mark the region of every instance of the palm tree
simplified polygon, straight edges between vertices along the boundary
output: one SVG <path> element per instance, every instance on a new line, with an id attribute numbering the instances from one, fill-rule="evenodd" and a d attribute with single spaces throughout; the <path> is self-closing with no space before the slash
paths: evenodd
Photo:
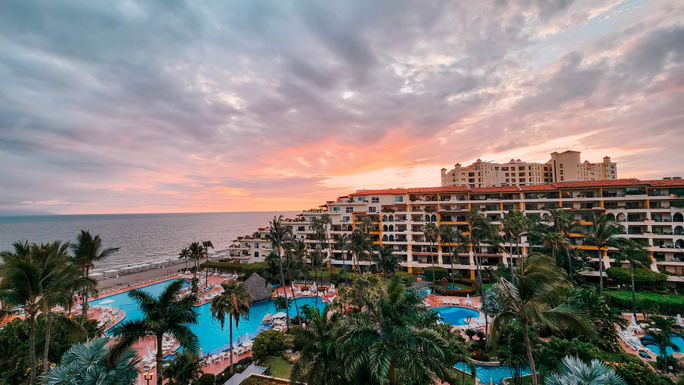
<path id="1" fill-rule="evenodd" d="M 512 271 L 514 266 L 513 257 L 513 246 L 511 241 L 515 241 L 515 247 L 518 258 L 520 258 L 519 245 L 521 236 L 527 232 L 529 228 L 529 221 L 522 211 L 514 209 L 505 213 L 502 219 L 502 228 L 504 232 L 509 238 L 509 254 L 511 257 L 510 266 Z"/>
<path id="2" fill-rule="evenodd" d="M 523 329 L 524 342 L 529 365 L 532 372 L 532 385 L 538 385 L 536 369 L 529 335 L 528 328 L 545 326 L 555 330 L 559 330 L 569 327 L 580 333 L 591 333 L 591 329 L 580 315 L 567 305 L 560 305 L 553 308 L 549 305 L 558 300 L 558 296 L 565 288 L 565 280 L 562 273 L 548 256 L 542 255 L 536 255 L 521 259 L 520 264 L 515 273 L 516 277 L 516 285 L 501 277 L 495 287 L 498 293 L 498 301 L 502 310 L 493 320 L 490 343 L 495 347 L 499 335 L 507 323 L 516 321 L 520 323 Z"/>
<path id="3" fill-rule="evenodd" d="M 282 312 L 287 310 L 288 304 L 287 298 L 279 295 L 274 298 L 274 308 L 276 312 Z"/>
<path id="4" fill-rule="evenodd" d="M 241 317 L 248 318 L 251 299 L 249 292 L 244 284 L 238 283 L 235 281 L 230 281 L 227 283 L 222 283 L 223 292 L 212 300 L 210 305 L 211 309 L 212 317 L 216 318 L 220 323 L 223 330 L 226 313 L 229 318 L 230 350 L 230 373 L 233 374 L 233 319 L 235 323 L 235 327 L 239 327 L 239 321 Z"/>
<path id="5" fill-rule="evenodd" d="M 118 342 L 113 347 L 111 351 L 111 362 L 115 361 L 137 341 L 152 336 L 156 338 L 156 356 L 157 384 L 162 385 L 162 364 L 163 354 L 162 345 L 163 335 L 167 333 L 173 336 L 179 341 L 181 346 L 194 352 L 198 351 L 198 338 L 191 330 L 188 325 L 198 323 L 198 315 L 193 306 L 197 299 L 195 295 L 191 294 L 183 297 L 179 297 L 184 281 L 176 280 L 169 284 L 163 292 L 156 298 L 144 291 L 136 289 L 129 292 L 128 296 L 137 303 L 144 316 L 141 320 L 129 321 L 117 326 L 112 330 L 112 334 L 118 338 Z"/>
<path id="6" fill-rule="evenodd" d="M 73 293 L 79 289 L 90 292 L 96 293 L 96 284 L 94 280 L 81 276 L 79 267 L 68 263 L 68 252 L 69 244 L 57 241 L 47 244 L 43 244 L 33 252 L 42 259 L 55 258 L 59 264 L 53 272 L 51 278 L 45 282 L 46 291 L 40 300 L 42 314 L 44 314 L 46 319 L 43 358 L 43 375 L 47 375 L 49 362 L 48 358 L 53 317 L 61 329 L 69 331 L 73 335 L 83 338 L 87 338 L 86 330 L 76 320 L 61 313 L 52 313 L 52 307 L 58 305 L 68 307 L 72 302 Z"/>
<path id="7" fill-rule="evenodd" d="M 562 360 L 562 366 L 560 372 L 552 374 L 546 378 L 546 385 L 566 385 L 570 384 L 579 385 L 626 385 L 626 382 L 611 368 L 597 359 L 593 359 L 589 366 L 576 357 L 566 356 Z"/>
<path id="8" fill-rule="evenodd" d="M 109 353 L 108 338 L 97 338 L 87 342 L 74 345 L 62 356 L 60 364 L 53 368 L 44 379 L 46 385 L 132 385 L 136 382 L 138 375 L 137 366 L 139 362 L 134 351 L 129 349 L 120 353 L 120 357 L 112 366 L 106 362 L 106 358 Z"/>
<path id="9" fill-rule="evenodd" d="M 209 240 L 204 240 L 206 241 L 202 241 L 203 250 L 205 255 L 205 263 L 206 261 L 207 265 L 205 268 L 205 288 L 208 287 L 208 271 L 209 273 L 208 264 L 209 260 L 208 258 L 209 248 L 214 248 L 214 247 L 213 243 Z"/>
<path id="10" fill-rule="evenodd" d="M 618 253 L 616 256 L 616 262 L 628 262 L 630 267 L 632 302 L 632 308 L 633 314 L 636 320 L 637 314 L 636 310 L 635 285 L 635 270 L 637 267 L 644 268 L 648 268 L 651 263 L 651 259 L 649 253 L 641 243 L 625 238 L 617 238 Z"/>
<path id="11" fill-rule="evenodd" d="M 315 234 L 315 237 L 318 241 L 323 242 L 327 245 L 327 250 L 330 251 L 330 243 L 328 239 L 328 234 L 326 226 L 332 224 L 332 221 L 329 214 L 326 213 L 321 215 L 320 217 L 317 217 L 312 221 L 311 226 Z"/>
<path id="12" fill-rule="evenodd" d="M 452 366 L 456 357 L 450 342 L 436 328 L 436 323 L 427 324 L 425 320 L 434 320 L 434 315 L 423 303 L 419 295 L 413 292 L 408 292 L 398 279 L 394 278 L 390 282 L 387 292 L 369 305 L 369 310 L 349 319 L 342 329 L 337 347 L 339 355 L 342 359 L 347 380 L 354 383 L 388 383 L 392 385 L 403 383 L 433 383 L 435 378 L 452 382 L 454 378 Z"/>
<path id="13" fill-rule="evenodd" d="M 667 367 L 667 356 L 668 358 L 667 348 L 670 348 L 675 351 L 679 351 L 679 346 L 672 342 L 672 335 L 684 338 L 684 334 L 682 332 L 682 327 L 677 324 L 676 320 L 670 317 L 665 317 L 651 316 L 651 323 L 646 329 L 646 334 L 642 339 L 642 343 L 645 345 L 656 345 L 659 349 L 659 354 L 665 370 Z"/>
<path id="14" fill-rule="evenodd" d="M 441 245 L 457 243 L 457 245 L 453 246 L 453 251 L 452 255 L 449 259 L 451 268 L 450 273 L 452 280 L 452 286 L 455 281 L 453 263 L 453 259 L 458 257 L 458 252 L 461 246 L 462 234 L 458 229 L 454 230 L 451 226 L 443 225 L 439 225 L 439 236 Z M 444 248 L 442 245 L 442 252 Z"/>
<path id="15" fill-rule="evenodd" d="M 269 234 L 266 236 L 271 240 L 271 245 L 278 259 L 280 274 L 280 284 L 285 292 L 285 277 L 283 269 L 283 248 L 291 237 L 291 229 L 283 225 L 283 218 L 281 214 L 280 216 L 276 217 L 270 222 Z M 288 333 L 290 329 L 290 323 L 289 306 L 287 296 L 285 296 L 286 305 L 285 309 L 286 313 L 286 322 Z"/>
<path id="16" fill-rule="evenodd" d="M 201 242 L 193 241 L 188 247 L 190 254 L 190 259 L 194 260 L 195 264 L 195 270 L 194 268 L 193 278 L 196 278 L 199 267 L 199 261 L 204 254 L 204 248 Z"/>
<path id="17" fill-rule="evenodd" d="M 342 266 L 343 266 L 342 270 L 344 274 L 344 281 L 347 285 L 347 275 L 345 263 L 350 243 L 350 239 L 349 235 L 345 234 L 339 234 L 336 240 L 336 248 L 341 251 L 342 261 Z"/>
<path id="18" fill-rule="evenodd" d="M 366 257 L 373 252 L 371 244 L 368 237 L 364 232 L 358 230 L 354 230 L 351 234 L 349 241 L 349 250 L 352 254 L 354 260 L 353 262 L 356 268 L 356 273 L 361 272 L 360 261 L 362 259 L 367 259 Z"/>
<path id="19" fill-rule="evenodd" d="M 393 253 L 393 246 L 387 245 L 383 245 L 380 249 L 378 254 L 373 254 L 373 258 L 374 258 L 377 265 L 379 271 L 382 271 L 384 275 L 385 287 L 387 288 L 388 277 L 394 274 L 398 269 L 400 265 L 400 261 L 401 257 Z"/>
<path id="20" fill-rule="evenodd" d="M 323 255 L 319 247 L 316 247 L 313 251 L 309 253 L 309 258 L 311 267 L 314 272 L 314 280 L 319 286 L 318 277 L 319 273 L 323 267 L 323 259 L 324 261 Z M 317 308 L 318 300 L 318 295 L 316 295 L 315 300 L 315 305 Z"/>
<path id="21" fill-rule="evenodd" d="M 28 242 L 15 242 L 13 246 L 14 252 L 7 251 L 1 254 L 3 262 L 0 266 L 0 301 L 8 310 L 21 305 L 29 321 L 30 328 L 29 335 L 30 373 L 30 384 L 34 385 L 36 381 L 37 368 L 36 359 L 36 316 L 45 304 L 44 298 L 53 284 L 56 274 L 64 265 L 65 261 L 62 254 L 51 252 L 41 252 L 45 247 L 34 244 L 29 246 Z"/>
<path id="22" fill-rule="evenodd" d="M 474 207 L 469 213 L 467 218 L 470 226 L 470 238 L 475 254 L 474 258 L 475 260 L 480 290 L 483 292 L 483 286 L 481 257 L 482 251 L 480 246 L 484 243 L 488 243 L 498 237 L 498 229 L 495 228 L 487 218 L 477 211 Z M 485 333 L 488 333 L 489 327 L 488 318 L 485 314 Z M 487 307 L 486 300 L 486 296 L 481 295 L 483 308 Z"/>
<path id="23" fill-rule="evenodd" d="M 423 233 L 426 240 L 430 245 L 430 253 L 432 254 L 434 245 L 439 239 L 439 229 L 434 222 L 429 222 L 423 226 Z M 433 276 L 432 279 L 432 289 L 434 293 L 435 287 L 435 259 L 438 257 L 431 255 L 432 269 Z"/>
<path id="24" fill-rule="evenodd" d="M 295 295 L 293 283 L 295 279 L 300 277 L 305 265 L 305 260 L 307 252 L 306 243 L 302 240 L 295 239 L 286 244 L 285 255 L 285 270 L 286 280 L 289 281 L 292 297 L 294 303 L 298 321 L 300 317 L 300 309 L 297 304 L 297 300 Z"/>
<path id="25" fill-rule="evenodd" d="M 180 252 L 178 256 L 180 260 L 181 259 L 184 259 L 186 264 L 186 269 L 188 269 L 188 261 L 190 257 L 190 252 L 188 248 L 186 247 L 184 247 Z"/>
<path id="26" fill-rule="evenodd" d="M 336 385 L 346 383 L 343 364 L 336 354 L 338 337 L 338 326 L 341 313 L 330 313 L 328 305 L 321 313 L 318 308 L 309 308 L 304 311 L 309 322 L 308 326 L 297 330 L 296 337 L 301 346 L 300 357 L 292 367 L 291 378 L 294 383 L 306 383 L 310 385 Z"/>
<path id="27" fill-rule="evenodd" d="M 194 383 L 203 373 L 201 363 L 201 358 L 195 353 L 186 349 L 184 352 L 175 352 L 174 357 L 163 370 L 164 377 L 168 380 L 167 385 L 184 385 Z"/>
<path id="28" fill-rule="evenodd" d="M 119 250 L 119 248 L 110 248 L 102 249 L 102 241 L 99 235 L 92 236 L 88 231 L 82 229 L 80 233 L 77 237 L 77 241 L 71 247 L 73 255 L 71 262 L 75 265 L 81 268 L 82 275 L 85 279 L 89 278 L 90 269 L 94 268 L 95 263 L 103 260 Z M 85 318 L 87 314 L 88 301 L 88 290 L 84 287 L 82 294 L 83 298 L 82 309 L 82 314 Z"/>
<path id="29" fill-rule="evenodd" d="M 603 296 L 603 270 L 604 266 L 603 261 L 603 248 L 607 248 L 608 246 L 612 245 L 611 238 L 620 233 L 620 228 L 615 222 L 609 219 L 605 214 L 595 215 L 594 214 L 590 236 L 586 238 L 586 243 L 597 247 L 599 264 L 599 295 Z"/>

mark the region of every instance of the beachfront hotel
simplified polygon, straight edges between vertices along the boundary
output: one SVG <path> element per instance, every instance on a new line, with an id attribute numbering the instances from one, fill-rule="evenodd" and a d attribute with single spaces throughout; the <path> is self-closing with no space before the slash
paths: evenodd
<path id="1" fill-rule="evenodd" d="M 311 248 L 321 241 L 316 240 L 311 225 L 313 219 L 323 214 L 329 214 L 332 223 L 327 230 L 328 242 L 323 242 L 322 248 L 327 252 L 330 263 L 338 267 L 352 265 L 351 257 L 337 248 L 334 240 L 342 234 L 350 234 L 366 217 L 371 219 L 374 226 L 370 233 L 374 245 L 392 245 L 395 253 L 403 257 L 401 264 L 405 271 L 414 272 L 432 265 L 433 257 L 437 266 L 450 268 L 453 244 L 429 245 L 423 233 L 423 226 L 430 222 L 440 225 L 447 225 L 469 236 L 468 211 L 473 208 L 478 210 L 496 225 L 500 225 L 503 214 L 512 209 L 519 209 L 529 216 L 536 215 L 541 218 L 551 209 L 563 209 L 572 213 L 579 226 L 587 229 L 592 223 L 593 214 L 604 213 L 618 222 L 624 231 L 623 237 L 638 240 L 647 244 L 653 261 L 651 269 L 667 274 L 671 282 L 684 282 L 684 179 L 645 180 L 627 179 L 615 180 L 556 182 L 545 184 L 492 187 L 447 186 L 422 188 L 403 188 L 376 190 L 362 190 L 327 202 L 317 209 L 304 211 L 285 222 L 296 238 L 303 239 Z M 230 247 L 231 258 L 242 263 L 261 262 L 272 250 L 267 236 L 269 228 L 261 228 L 253 234 L 236 239 Z M 520 256 L 507 254 L 485 245 L 480 255 L 483 266 L 495 269 L 499 263 L 514 264 Z M 473 277 L 476 267 L 472 244 L 454 260 L 454 268 L 461 277 Z M 598 262 L 596 247 L 583 244 L 583 233 L 570 233 L 571 247 L 586 250 L 595 269 Z M 609 249 L 602 259 L 605 267 L 616 266 Z M 523 235 L 521 246 L 523 256 L 528 252 L 529 244 Z M 598 272 L 592 271 L 583 274 L 597 276 Z M 508 250 L 509 244 L 504 242 L 503 247 Z M 359 263 L 369 265 L 368 260 Z"/>
<path id="2" fill-rule="evenodd" d="M 479 160 L 467 166 L 456 163 L 453 169 L 449 170 L 445 168 L 441 169 L 441 186 L 457 186 L 486 187 L 516 185 L 536 185 L 546 183 L 569 181 L 579 181 L 612 180 L 617 179 L 617 165 L 607 156 L 599 163 L 582 162 L 578 151 L 568 150 L 560 153 L 554 152 L 550 154 L 551 158 L 545 163 L 524 162 L 519 159 L 512 159 L 507 163 L 496 163 Z"/>

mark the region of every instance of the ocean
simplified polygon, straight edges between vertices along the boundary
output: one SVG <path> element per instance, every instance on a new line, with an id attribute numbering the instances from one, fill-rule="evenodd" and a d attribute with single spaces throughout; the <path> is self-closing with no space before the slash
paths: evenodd
<path id="1" fill-rule="evenodd" d="M 93 234 L 99 234 L 103 241 L 103 247 L 120 247 L 119 251 L 96 265 L 96 268 L 107 268 L 155 260 L 177 256 L 182 248 L 192 241 L 211 240 L 217 250 L 226 249 L 237 236 L 253 233 L 257 228 L 266 226 L 269 220 L 278 215 L 293 216 L 296 212 L 229 212 L 225 213 L 134 214 L 15 216 L 0 217 L 0 250 L 9 250 L 13 242 L 20 240 L 38 243 L 58 240 L 74 242 L 81 229 L 88 230 Z"/>

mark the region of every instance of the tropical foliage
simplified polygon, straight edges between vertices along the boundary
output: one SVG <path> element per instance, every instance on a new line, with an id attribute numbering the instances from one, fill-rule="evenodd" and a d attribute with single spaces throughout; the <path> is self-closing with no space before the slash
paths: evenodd
<path id="1" fill-rule="evenodd" d="M 180 297 L 179 295 L 183 285 L 183 281 L 177 280 L 169 284 L 166 288 L 158 297 L 154 297 L 142 290 L 131 290 L 128 295 L 138 304 L 143 314 L 143 318 L 135 321 L 128 321 L 115 327 L 111 332 L 118 339 L 110 353 L 110 363 L 115 361 L 136 342 L 147 337 L 154 337 L 156 341 L 156 356 L 157 384 L 162 385 L 162 364 L 163 354 L 162 343 L 164 334 L 168 333 L 177 339 L 181 346 L 194 352 L 199 348 L 197 336 L 190 330 L 189 325 L 197 323 L 198 315 L 193 306 L 197 299 L 193 294 Z"/>
<path id="2" fill-rule="evenodd" d="M 110 339 L 106 338 L 97 338 L 87 342 L 74 345 L 63 355 L 59 364 L 48 373 L 44 379 L 46 385 L 134 385 L 138 376 L 138 371 L 136 367 L 138 360 L 135 353 L 130 348 L 120 353 L 118 359 L 111 364 L 106 360 L 110 349 L 106 346 Z"/>

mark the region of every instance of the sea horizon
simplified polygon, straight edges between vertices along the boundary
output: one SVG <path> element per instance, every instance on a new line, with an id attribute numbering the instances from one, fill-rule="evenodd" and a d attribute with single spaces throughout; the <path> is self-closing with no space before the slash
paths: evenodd
<path id="1" fill-rule="evenodd" d="M 0 251 L 10 250 L 14 241 L 26 241 L 38 243 L 56 241 L 74 242 L 79 232 L 84 229 L 101 236 L 104 247 L 119 247 L 120 250 L 105 260 L 96 264 L 96 269 L 101 269 L 159 260 L 177 256 L 181 249 L 192 241 L 211 240 L 214 245 L 214 250 L 222 250 L 227 248 L 233 240 L 242 235 L 251 233 L 267 224 L 273 217 L 281 214 L 287 216 L 298 213 L 298 211 L 246 211 L 240 212 L 166 213 L 87 214 L 30 215 L 0 216 Z"/>

